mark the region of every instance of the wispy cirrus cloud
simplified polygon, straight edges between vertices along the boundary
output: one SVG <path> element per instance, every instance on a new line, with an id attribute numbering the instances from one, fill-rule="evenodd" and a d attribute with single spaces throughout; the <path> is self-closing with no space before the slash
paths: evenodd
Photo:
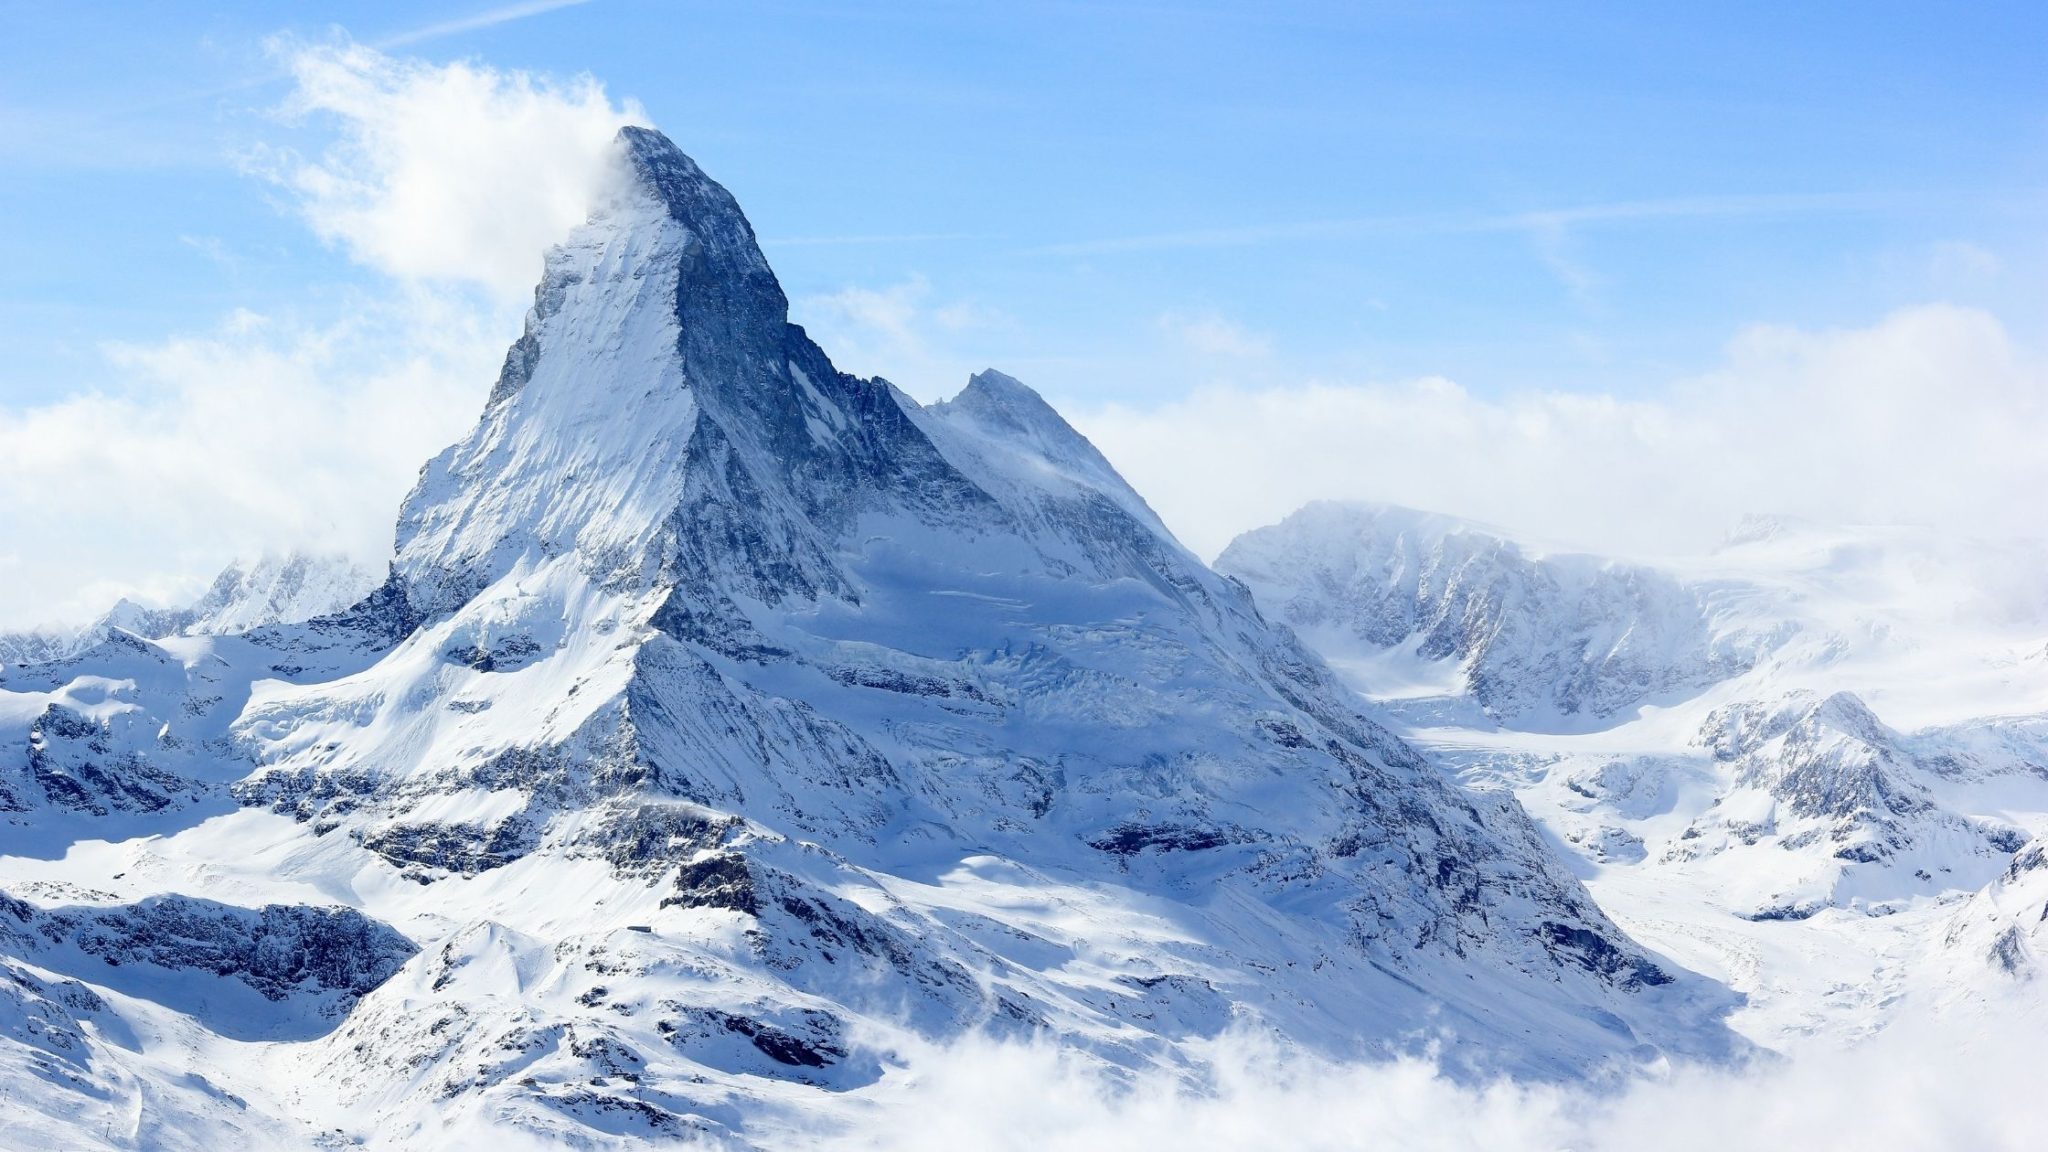
<path id="1" fill-rule="evenodd" d="M 433 40 L 492 27 L 592 2 L 594 0 L 527 0 L 460 17 L 440 21 L 386 37 L 372 45 L 377 49 L 386 51 L 397 48 L 413 46 Z"/>
<path id="2" fill-rule="evenodd" d="M 1272 352 L 1270 341 L 1264 334 L 1253 331 L 1213 310 L 1192 313 L 1169 312 L 1158 317 L 1157 324 L 1163 333 L 1186 350 L 1199 356 L 1236 360 L 1253 360 L 1266 357 Z"/>
<path id="3" fill-rule="evenodd" d="M 951 232 L 947 233 L 861 234 L 781 237 L 763 236 L 758 239 L 764 248 L 789 247 L 823 247 L 877 245 L 898 245 L 991 239 L 980 234 Z"/>
<path id="4" fill-rule="evenodd" d="M 803 296 L 791 301 L 791 313 L 844 369 L 866 375 L 881 375 L 921 400 L 935 399 L 957 391 L 974 371 L 989 366 L 963 347 L 969 334 L 978 342 L 1010 323 L 1005 315 L 967 300 L 938 300 L 927 277 L 915 275 L 883 287 L 849 286 L 836 291 Z"/>
<path id="5" fill-rule="evenodd" d="M 1057 242 L 1030 249 L 1036 255 L 1081 256 L 1144 251 L 1235 247 L 1385 234 L 1516 232 L 1555 232 L 1564 228 L 1642 222 L 1864 213 L 1890 210 L 1920 198 L 1910 193 L 1823 192 L 1681 196 L 1498 212 L 1410 213 L 1220 227 Z"/>

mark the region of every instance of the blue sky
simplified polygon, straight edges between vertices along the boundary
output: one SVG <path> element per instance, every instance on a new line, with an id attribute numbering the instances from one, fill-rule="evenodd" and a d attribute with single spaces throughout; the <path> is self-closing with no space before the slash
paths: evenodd
<path id="1" fill-rule="evenodd" d="M 1144 397 L 1175 382 L 1141 370 L 1166 313 L 1219 318 L 1253 333 L 1301 369 L 1381 377 L 1443 373 L 1478 391 L 1593 384 L 1628 392 L 1698 368 L 1744 323 L 1858 324 L 1896 305 L 1936 298 L 1985 305 L 2029 332 L 2047 318 L 2048 9 L 2036 4 L 1705 5 L 677 4 L 598 0 L 461 31 L 490 4 L 302 5 L 202 5 L 8 4 L 1 41 L 0 337 L 11 351 L 0 385 L 16 401 L 107 380 L 98 344 L 201 326 L 229 308 L 302 299 L 357 274 L 238 169 L 235 156 L 290 136 L 267 115 L 289 88 L 269 38 L 348 36 L 421 56 L 600 79 L 615 97 L 630 97 L 743 198 L 793 296 L 912 280 L 1001 319 L 975 335 L 980 352 L 1063 393 Z"/>
<path id="2" fill-rule="evenodd" d="M 992 363 L 1032 382 L 1082 422 L 1202 552 L 1274 508 L 1281 495 L 1203 525 L 1190 519 L 1222 499 L 1148 461 L 1147 445 L 1187 432 L 1164 417 L 1215 388 L 1250 396 L 1447 378 L 1489 420 L 1531 397 L 1664 405 L 1702 380 L 1749 372 L 1744 332 L 1877 333 L 1900 311 L 1937 305 L 1974 336 L 1927 336 L 1968 363 L 2026 361 L 2001 403 L 2031 405 L 2048 297 L 2048 8 L 2038 4 L 750 4 L 625 1 L 427 4 L 0 4 L 0 436 L 24 434 L 36 414 L 92 394 L 171 404 L 157 351 L 238 325 L 244 311 L 314 330 L 398 297 L 391 272 L 310 225 L 300 190 L 261 175 L 285 158 L 319 156 L 338 134 L 334 115 L 280 115 L 295 92 L 294 54 L 354 42 L 399 60 L 598 81 L 611 101 L 632 101 L 741 198 L 797 307 L 848 369 L 881 373 L 932 399 Z M 267 520 L 190 552 L 172 583 L 185 587 L 224 550 L 295 545 L 336 513 Z M 1472 514 L 1515 512 L 1478 497 L 1353 476 L 1325 460 L 1337 482 L 1286 491 L 1432 500 Z M 517 332 L 517 309 L 480 303 L 464 321 L 496 348 Z M 1599 525 L 1555 517 L 1533 526 L 1606 542 Z M 1789 493 L 1784 503 L 1829 515 L 1842 500 Z M 14 503 L 39 499 L 28 479 L 0 477 Z M 1814 363 L 1851 353 L 1796 345 Z M 385 523 L 393 493 L 368 486 Z M 17 548 L 12 571 L 43 570 Z"/>

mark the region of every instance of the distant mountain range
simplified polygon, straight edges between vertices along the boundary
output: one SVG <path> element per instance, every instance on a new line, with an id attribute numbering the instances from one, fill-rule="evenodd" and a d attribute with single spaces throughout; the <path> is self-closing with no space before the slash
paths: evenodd
<path id="1" fill-rule="evenodd" d="M 1958 540 L 1921 530 L 1833 527 L 1765 517 L 1749 520 L 1710 556 L 1655 564 L 1629 563 L 1520 543 L 1496 529 L 1384 505 L 1318 504 L 1232 542 L 1216 568 L 1248 584 L 1267 615 L 1292 625 L 1389 724 L 1472 785 L 1514 793 L 1569 852 L 1601 904 L 1643 940 L 1726 982 L 1749 1001 L 1733 1021 L 1748 1036 L 1773 1047 L 1820 1028 L 1851 1035 L 1881 1027 L 1900 1002 L 1995 1011 L 2048 954 L 2048 910 L 2032 877 L 2048 822 L 2048 548 L 2038 543 Z"/>
<path id="2" fill-rule="evenodd" d="M 269 624 L 300 621 L 344 610 L 382 583 L 383 574 L 338 554 L 293 553 L 265 557 L 251 564 L 234 563 L 220 573 L 199 600 L 180 608 L 148 607 L 123 598 L 92 624 L 79 628 L 0 633 L 0 665 L 42 663 L 70 658 L 100 644 L 116 629 L 151 640 L 183 635 L 226 635 Z"/>

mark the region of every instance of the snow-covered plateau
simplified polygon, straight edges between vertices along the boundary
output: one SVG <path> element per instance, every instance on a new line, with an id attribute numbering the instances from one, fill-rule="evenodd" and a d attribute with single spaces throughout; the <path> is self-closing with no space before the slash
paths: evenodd
<path id="1" fill-rule="evenodd" d="M 1544 552 L 1456 521 L 1397 510 L 1320 505 L 1238 540 L 1212 569 L 1182 547 L 1104 458 L 1026 385 L 990 370 L 938 405 L 839 371 L 798 326 L 734 199 L 660 134 L 622 130 L 614 190 L 549 259 L 526 323 L 473 430 L 426 465 L 401 510 L 387 574 L 302 556 L 230 571 L 189 610 L 118 609 L 90 629 L 0 641 L 0 1146 L 81 1148 L 468 1147 L 505 1140 L 588 1148 L 695 1142 L 776 1149 L 853 1137 L 962 1044 L 1056 1051 L 1114 1083 L 1214 1084 L 1232 1039 L 1335 1067 L 1425 1057 L 1445 1083 L 1601 1084 L 1744 1062 L 1807 1033 L 1875 1031 L 1904 997 L 1993 1010 L 2047 952 L 2048 580 L 2025 550 L 1958 552 L 1931 538 L 1756 522 L 1708 560 L 1667 567 Z"/>

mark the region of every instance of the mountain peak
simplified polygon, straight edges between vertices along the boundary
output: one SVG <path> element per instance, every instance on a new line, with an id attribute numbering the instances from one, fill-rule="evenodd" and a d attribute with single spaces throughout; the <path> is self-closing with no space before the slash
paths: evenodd
<path id="1" fill-rule="evenodd" d="M 683 247 L 684 284 L 678 306 L 687 308 L 697 294 L 709 294 L 701 303 L 707 308 L 745 300 L 749 306 L 742 310 L 747 319 L 771 320 L 775 338 L 780 339 L 780 325 L 786 321 L 787 302 L 741 207 L 729 191 L 710 177 L 664 134 L 649 128 L 630 126 L 621 128 L 616 139 L 638 188 L 652 195 L 665 208 L 668 217 L 685 228 L 693 239 Z"/>
<path id="2" fill-rule="evenodd" d="M 985 422 L 1022 430 L 1046 426 L 1050 420 L 1065 429 L 1065 420 L 1034 390 L 1013 377 L 991 368 L 973 375 L 964 389 L 950 400 L 935 406 L 969 414 Z"/>
<path id="3" fill-rule="evenodd" d="M 720 214 L 740 215 L 736 201 L 671 140 L 655 129 L 627 125 L 618 131 L 614 142 L 638 185 L 671 205 L 677 219 L 686 223 L 703 208 L 710 207 Z"/>
<path id="4" fill-rule="evenodd" d="M 978 393 L 993 396 L 1010 396 L 1027 397 L 1031 400 L 1043 403 L 1037 392 L 1013 377 L 994 368 L 988 368 L 972 375 L 962 395 Z"/>
<path id="5" fill-rule="evenodd" d="M 613 195 L 551 253 L 522 337 L 511 347 L 482 419 L 469 436 L 429 464 L 400 516 L 397 566 L 415 605 L 428 615 L 451 609 L 523 561 L 572 554 L 617 582 L 644 583 L 686 558 L 693 564 L 739 549 L 749 569 L 780 574 L 751 591 L 772 602 L 777 590 L 834 587 L 815 541 L 817 524 L 838 524 L 881 494 L 927 505 L 950 505 L 976 496 L 924 438 L 888 385 L 842 374 L 787 316 L 787 300 L 737 200 L 666 137 L 650 129 L 628 127 L 616 137 L 624 177 Z"/>

